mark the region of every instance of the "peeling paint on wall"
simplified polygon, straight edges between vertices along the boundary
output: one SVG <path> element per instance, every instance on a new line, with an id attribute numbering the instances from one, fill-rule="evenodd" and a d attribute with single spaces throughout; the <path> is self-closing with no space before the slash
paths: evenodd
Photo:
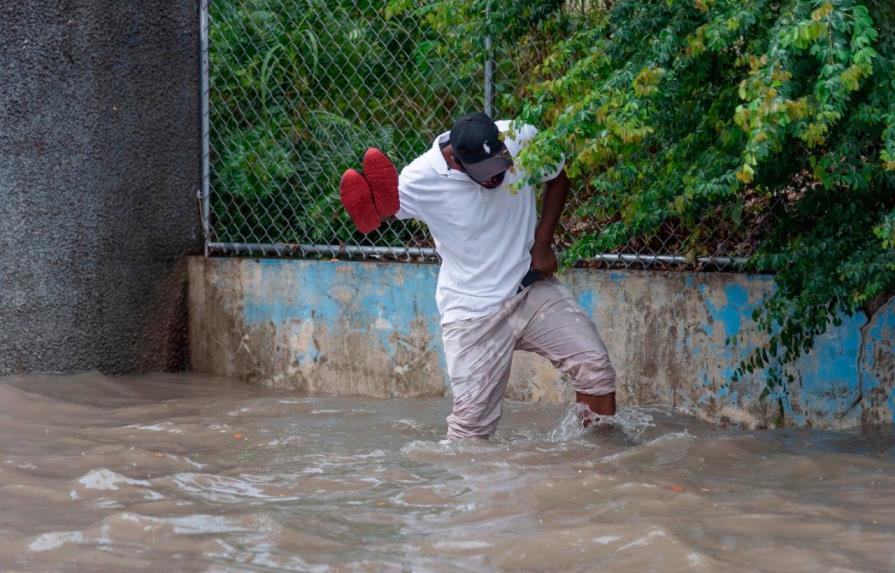
<path id="1" fill-rule="evenodd" d="M 203 341 L 194 351 L 193 369 L 314 393 L 351 394 L 381 397 L 406 396 L 435 396 L 444 394 L 443 359 L 440 352 L 440 327 L 431 317 L 437 315 L 433 298 L 407 295 L 434 286 L 434 267 L 420 267 L 410 274 L 400 265 L 342 264 L 284 260 L 196 259 L 191 267 L 191 279 L 205 285 L 202 289 L 191 281 L 191 293 L 197 291 L 191 310 L 191 325 L 200 329 L 195 338 Z"/>
<path id="2" fill-rule="evenodd" d="M 820 338 L 812 352 L 802 357 L 792 369 L 796 382 L 787 394 L 760 399 L 767 374 L 761 371 L 733 383 L 734 367 L 764 340 L 751 321 L 752 312 L 773 289 L 771 277 L 756 275 L 574 270 L 560 276 L 596 322 L 617 370 L 621 404 L 668 404 L 710 420 L 760 427 L 778 423 L 822 428 L 893 422 L 895 374 L 895 302 L 891 301 L 868 321 L 864 314 L 843 318 L 843 323 Z M 401 397 L 442 395 L 449 390 L 434 298 L 438 267 L 427 265 L 278 260 L 192 258 L 190 262 L 190 330 L 194 370 L 313 393 Z M 546 360 L 526 353 L 516 353 L 507 397 L 524 400 L 569 401 L 574 392 Z M 862 326 L 865 334 L 862 354 Z"/>

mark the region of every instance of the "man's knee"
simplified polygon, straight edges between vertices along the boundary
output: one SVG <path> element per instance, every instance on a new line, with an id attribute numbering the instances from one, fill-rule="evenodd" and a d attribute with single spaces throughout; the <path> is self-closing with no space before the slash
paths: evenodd
<path id="1" fill-rule="evenodd" d="M 447 437 L 452 440 L 471 439 L 488 439 L 496 432 L 497 422 L 490 423 L 486 423 L 476 420 L 468 420 L 454 414 L 452 414 L 447 418 L 448 426 Z"/>
<path id="2" fill-rule="evenodd" d="M 448 427 L 448 438 L 453 439 L 481 438 L 488 439 L 496 430 L 501 414 L 500 404 L 489 404 L 479 400 L 455 400 L 451 414 L 447 417 Z"/>
<path id="3" fill-rule="evenodd" d="M 583 353 L 571 360 L 566 370 L 572 379 L 573 386 L 576 391 L 584 394 L 600 396 L 615 392 L 616 388 L 616 373 L 607 353 L 598 349 L 591 352 Z"/>

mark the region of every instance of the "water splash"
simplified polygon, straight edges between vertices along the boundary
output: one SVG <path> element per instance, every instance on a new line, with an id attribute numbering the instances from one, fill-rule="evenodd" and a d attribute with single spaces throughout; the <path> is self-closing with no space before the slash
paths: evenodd
<path id="1" fill-rule="evenodd" d="M 602 416 L 592 413 L 586 405 L 579 403 L 574 403 L 567 408 L 563 417 L 559 423 L 550 433 L 547 439 L 552 442 L 562 442 L 578 439 L 592 431 L 594 427 L 602 427 L 620 430 L 627 439 L 636 442 L 642 441 L 644 432 L 650 427 L 654 426 L 653 417 L 641 409 L 632 407 L 619 409 L 615 416 Z M 590 420 L 590 427 L 584 428 L 584 420 Z"/>

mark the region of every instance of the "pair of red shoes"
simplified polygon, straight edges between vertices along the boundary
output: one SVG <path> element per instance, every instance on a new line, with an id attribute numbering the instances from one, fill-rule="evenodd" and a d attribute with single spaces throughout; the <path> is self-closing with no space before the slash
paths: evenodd
<path id="1" fill-rule="evenodd" d="M 396 214 L 400 207 L 398 193 L 398 174 L 394 165 L 388 157 L 378 149 L 370 148 L 365 153 L 363 159 L 363 172 L 353 169 L 346 170 L 341 179 L 339 189 L 340 197 L 343 205 L 359 230 L 364 233 L 368 233 L 378 228 L 382 220 Z"/>

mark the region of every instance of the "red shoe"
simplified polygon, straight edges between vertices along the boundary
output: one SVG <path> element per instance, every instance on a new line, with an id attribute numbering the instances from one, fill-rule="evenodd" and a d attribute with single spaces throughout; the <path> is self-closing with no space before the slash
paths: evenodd
<path id="1" fill-rule="evenodd" d="M 373 202 L 373 196 L 369 185 L 363 175 L 354 169 L 347 169 L 341 179 L 339 189 L 340 198 L 344 207 L 359 230 L 364 233 L 368 233 L 376 229 L 380 225 L 381 221 Z"/>
<path id="2" fill-rule="evenodd" d="M 371 190 L 376 211 L 382 219 L 395 215 L 400 207 L 398 189 L 398 173 L 392 161 L 381 151 L 375 148 L 370 148 L 365 153 L 363 159 L 363 174 L 367 181 Z"/>

